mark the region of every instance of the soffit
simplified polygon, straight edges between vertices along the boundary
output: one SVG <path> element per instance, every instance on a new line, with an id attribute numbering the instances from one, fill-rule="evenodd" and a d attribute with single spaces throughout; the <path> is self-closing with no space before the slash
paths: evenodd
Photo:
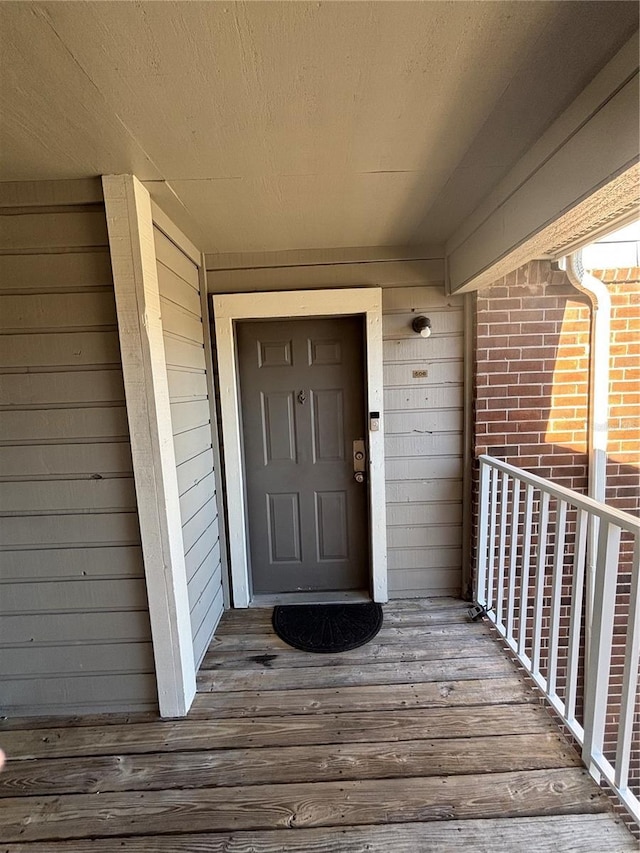
<path id="1" fill-rule="evenodd" d="M 104 173 L 132 172 L 145 181 L 155 199 L 209 252 L 267 251 L 348 246 L 402 245 L 443 241 L 631 34 L 637 23 L 637 4 L 612 2 L 238 3 L 165 2 L 159 3 L 0 3 L 2 30 L 2 180 L 84 177 Z"/>

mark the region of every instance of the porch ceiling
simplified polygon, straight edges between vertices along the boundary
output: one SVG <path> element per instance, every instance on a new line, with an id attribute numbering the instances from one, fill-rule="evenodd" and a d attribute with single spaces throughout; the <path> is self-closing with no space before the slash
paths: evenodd
<path id="1" fill-rule="evenodd" d="M 133 171 L 208 253 L 443 243 L 492 188 L 633 33 L 639 19 L 636 2 L 589 2 L 258 3 L 194 2 L 1 3 L 1 181 L 73 178 Z"/>

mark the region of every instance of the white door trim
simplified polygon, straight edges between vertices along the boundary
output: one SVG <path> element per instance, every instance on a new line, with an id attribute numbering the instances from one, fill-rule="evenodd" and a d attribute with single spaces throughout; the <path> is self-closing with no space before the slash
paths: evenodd
<path id="1" fill-rule="evenodd" d="M 251 596 L 249 577 L 248 532 L 245 508 L 245 486 L 243 472 L 239 390 L 234 323 L 239 320 L 351 315 L 363 315 L 365 319 L 365 348 L 367 412 L 380 412 L 380 429 L 369 433 L 369 468 L 371 587 L 373 599 L 381 603 L 387 601 L 387 567 L 383 413 L 382 328 L 382 288 L 358 288 L 353 289 L 251 293 L 212 296 L 219 375 L 226 484 L 233 607 L 249 607 Z"/>

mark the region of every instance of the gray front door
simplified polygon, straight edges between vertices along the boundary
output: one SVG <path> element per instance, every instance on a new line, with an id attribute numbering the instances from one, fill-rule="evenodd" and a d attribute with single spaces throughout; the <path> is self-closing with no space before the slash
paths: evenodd
<path id="1" fill-rule="evenodd" d="M 362 590 L 368 588 L 369 564 L 367 514 L 367 484 L 354 480 L 353 441 L 366 437 L 365 426 L 363 325 L 361 317 L 243 322 L 237 325 L 237 336 L 244 445 L 244 457 L 253 593 L 258 594 L 294 592 Z"/>

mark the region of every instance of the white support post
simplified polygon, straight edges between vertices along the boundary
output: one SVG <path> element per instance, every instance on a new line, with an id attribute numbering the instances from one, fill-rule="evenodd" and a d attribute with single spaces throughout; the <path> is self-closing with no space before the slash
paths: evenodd
<path id="1" fill-rule="evenodd" d="M 603 519 L 600 524 L 594 590 L 598 607 L 594 610 L 585 684 L 584 739 L 582 753 L 583 761 L 597 782 L 600 778 L 600 773 L 593 759 L 602 756 L 608 698 L 609 671 L 612 645 L 620 535 L 620 527 Z"/>
<path id="2" fill-rule="evenodd" d="M 103 184 L 112 264 L 125 391 L 156 672 L 160 713 L 164 717 L 178 717 L 186 714 L 195 695 L 196 685 L 177 479 L 162 328 L 150 196 L 140 182 L 131 175 L 104 176 Z"/>

